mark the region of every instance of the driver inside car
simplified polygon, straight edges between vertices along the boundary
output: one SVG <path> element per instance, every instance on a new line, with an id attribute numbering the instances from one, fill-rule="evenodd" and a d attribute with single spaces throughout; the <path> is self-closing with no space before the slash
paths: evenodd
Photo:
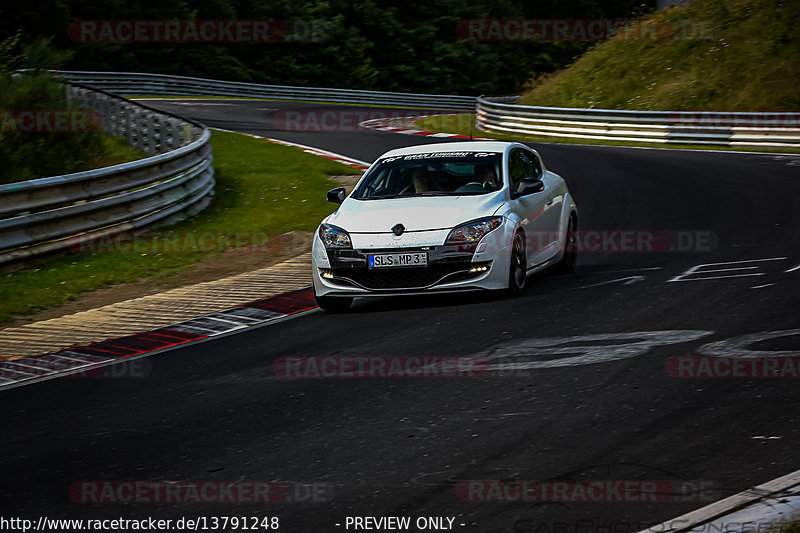
<path id="1" fill-rule="evenodd" d="M 498 179 L 493 166 L 484 164 L 485 165 L 476 165 L 475 170 L 475 181 L 481 184 L 484 189 L 489 190 L 497 190 L 499 187 Z"/>

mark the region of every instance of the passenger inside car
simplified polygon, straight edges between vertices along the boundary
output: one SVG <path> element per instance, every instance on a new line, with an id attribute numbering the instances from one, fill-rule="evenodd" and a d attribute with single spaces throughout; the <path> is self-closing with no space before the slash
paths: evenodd
<path id="1" fill-rule="evenodd" d="M 437 188 L 434 184 L 432 178 L 425 167 L 414 168 L 412 172 L 412 183 L 415 193 L 419 193 L 428 192 L 433 190 L 437 190 Z"/>

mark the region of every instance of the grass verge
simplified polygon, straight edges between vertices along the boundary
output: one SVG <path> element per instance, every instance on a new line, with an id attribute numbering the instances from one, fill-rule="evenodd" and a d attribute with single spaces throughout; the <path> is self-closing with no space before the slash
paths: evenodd
<path id="1" fill-rule="evenodd" d="M 719 111 L 759 111 L 800 110 L 800 60 L 800 1 L 779 2 L 772 0 L 695 0 L 682 6 L 659 12 L 643 20 L 630 32 L 635 38 L 627 38 L 625 33 L 597 45 L 564 70 L 532 80 L 520 103 L 525 105 L 617 109 Z"/>
<path id="2" fill-rule="evenodd" d="M 338 184 L 328 178 L 333 175 L 359 174 L 358 170 L 327 159 L 307 154 L 298 149 L 279 145 L 241 134 L 213 131 L 211 141 L 214 146 L 216 194 L 211 205 L 195 217 L 170 226 L 145 233 L 127 241 L 112 239 L 89 243 L 70 254 L 15 272 L 0 275 L 0 324 L 7 324 L 16 316 L 27 315 L 60 305 L 85 293 L 118 284 L 149 278 L 163 279 L 191 268 L 197 262 L 210 257 L 221 256 L 224 250 L 240 248 L 246 251 L 255 248 L 255 253 L 269 253 L 271 246 L 280 246 L 279 235 L 292 230 L 313 231 L 323 217 L 336 208 L 325 200 L 325 192 Z"/>
<path id="3" fill-rule="evenodd" d="M 147 157 L 147 154 L 127 145 L 124 139 L 117 137 L 104 136 L 102 143 L 102 148 L 100 152 L 87 162 L 86 169 L 96 169 L 133 161 Z"/>

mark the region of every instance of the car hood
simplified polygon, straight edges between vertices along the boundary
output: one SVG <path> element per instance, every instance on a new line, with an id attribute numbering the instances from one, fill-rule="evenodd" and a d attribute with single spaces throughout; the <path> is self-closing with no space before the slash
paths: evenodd
<path id="1" fill-rule="evenodd" d="M 443 229 L 449 229 L 464 222 L 494 214 L 502 202 L 502 191 L 494 194 L 462 196 L 401 198 L 376 200 L 359 200 L 347 198 L 336 212 L 325 221 L 340 227 L 351 233 L 391 233 L 391 228 L 400 222 L 407 232 Z"/>

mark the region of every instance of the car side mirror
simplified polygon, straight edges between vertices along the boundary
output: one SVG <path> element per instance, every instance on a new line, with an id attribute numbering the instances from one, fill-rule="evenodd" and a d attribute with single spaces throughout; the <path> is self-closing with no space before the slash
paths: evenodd
<path id="1" fill-rule="evenodd" d="M 327 201 L 339 204 L 343 203 L 347 195 L 344 187 L 339 187 L 328 191 L 327 196 Z"/>
<path id="2" fill-rule="evenodd" d="M 540 192 L 544 190 L 544 184 L 541 179 L 529 177 L 522 180 L 517 187 L 516 191 L 512 194 L 512 198 L 517 198 L 522 196 Z"/>

